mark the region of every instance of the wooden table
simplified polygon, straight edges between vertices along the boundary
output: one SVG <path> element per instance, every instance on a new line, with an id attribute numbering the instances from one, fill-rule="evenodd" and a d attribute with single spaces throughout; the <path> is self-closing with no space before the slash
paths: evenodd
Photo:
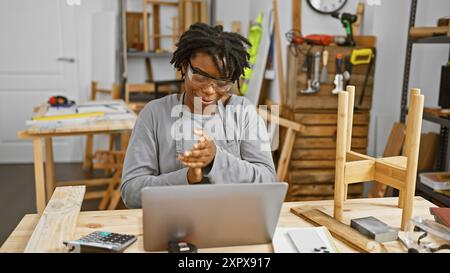
<path id="1" fill-rule="evenodd" d="M 133 234 L 138 236 L 138 241 L 129 247 L 125 252 L 144 252 L 143 243 L 142 210 L 138 209 L 135 210 L 95 211 L 81 212 L 79 213 L 74 239 L 80 237 L 97 230 L 103 230 L 113 232 Z M 398 198 L 374 198 L 372 199 L 351 199 L 346 202 L 344 210 L 344 223 L 349 224 L 350 219 L 367 216 L 373 216 L 394 227 L 400 227 L 401 219 L 401 209 L 397 207 Z M 41 216 L 37 214 L 31 214 L 25 216 L 0 249 L 0 252 L 23 252 Z M 299 202 L 290 202 L 284 203 L 278 224 L 279 227 L 309 227 L 313 225 L 291 213 L 290 208 L 298 206 L 313 206 L 318 207 L 329 215 L 332 215 L 333 205 L 333 200 L 327 200 L 323 201 Z M 200 249 L 199 252 L 255 252 L 262 253 L 273 252 L 273 248 L 271 244 L 261 244 L 257 245 L 251 245 L 204 249 Z M 419 216 L 429 219 L 433 219 L 429 212 L 429 207 L 435 207 L 435 205 L 420 197 L 415 197 L 413 216 Z M 398 241 L 383 244 L 388 252 L 406 252 L 405 247 Z M 336 245 L 340 252 L 358 252 L 340 241 L 335 239 Z"/>
<path id="2" fill-rule="evenodd" d="M 120 120 L 101 120 L 87 123 L 67 124 L 56 127 L 49 127 L 45 128 L 36 126 L 32 126 L 27 130 L 18 132 L 19 139 L 31 139 L 33 143 L 35 181 L 36 202 L 37 212 L 42 213 L 56 186 L 54 170 L 53 149 L 52 137 L 62 137 L 80 135 L 107 134 L 119 133 L 122 137 L 121 145 L 126 145 L 127 139 L 133 128 L 136 120 L 136 115 L 130 110 L 134 114 L 134 119 Z M 59 183 L 67 185 L 85 184 L 90 182 L 82 179 L 82 181 L 74 181 Z M 105 179 L 98 179 L 90 181 L 92 185 L 105 184 Z M 44 164 L 42 139 L 45 141 L 45 176 L 44 173 Z M 38 115 L 42 115 L 43 107 L 38 110 Z M 125 104 L 122 100 L 115 100 L 118 102 Z M 95 102 L 101 103 L 100 100 Z"/>

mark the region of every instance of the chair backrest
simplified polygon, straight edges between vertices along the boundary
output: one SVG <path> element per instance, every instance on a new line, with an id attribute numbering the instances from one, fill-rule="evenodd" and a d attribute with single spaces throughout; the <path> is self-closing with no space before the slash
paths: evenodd
<path id="1" fill-rule="evenodd" d="M 126 84 L 125 87 L 125 102 L 129 103 L 130 101 L 130 94 L 133 93 L 152 93 L 155 91 L 155 87 L 153 83 L 146 83 L 142 84 Z"/>
<path id="2" fill-rule="evenodd" d="M 98 82 L 96 81 L 92 81 L 91 84 L 91 100 L 95 100 L 97 99 L 97 95 L 98 93 L 105 94 L 110 94 L 112 99 L 120 99 L 120 85 L 116 83 L 113 83 L 111 89 L 107 89 L 99 88 L 98 86 Z"/>

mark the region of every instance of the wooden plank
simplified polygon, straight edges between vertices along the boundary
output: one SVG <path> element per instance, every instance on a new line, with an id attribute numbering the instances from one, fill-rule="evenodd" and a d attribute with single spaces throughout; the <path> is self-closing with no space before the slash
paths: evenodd
<path id="1" fill-rule="evenodd" d="M 295 100 L 293 105 L 288 105 L 296 111 L 301 110 L 326 110 L 337 109 L 338 101 L 337 96 L 298 96 Z M 367 110 L 371 108 L 372 101 L 372 97 L 370 94 L 366 94 L 363 99 L 362 103 L 359 109 Z M 359 102 L 360 96 L 355 96 L 355 100 Z"/>
<path id="2" fill-rule="evenodd" d="M 337 112 L 323 113 L 314 113 L 302 112 L 300 113 L 294 113 L 294 120 L 304 125 L 337 125 Z M 370 112 L 355 112 L 353 118 L 353 125 L 368 125 L 370 121 Z"/>
<path id="3" fill-rule="evenodd" d="M 362 47 L 365 48 L 369 47 L 373 48 L 376 47 L 377 41 L 377 40 L 376 36 L 371 36 L 355 35 L 354 38 L 355 42 L 358 47 Z"/>
<path id="4" fill-rule="evenodd" d="M 104 197 L 105 191 L 94 191 L 90 192 L 87 192 L 84 197 L 85 200 L 99 199 Z"/>
<path id="5" fill-rule="evenodd" d="M 277 180 L 280 181 L 286 181 L 288 169 L 292 151 L 292 148 L 294 144 L 295 138 L 295 132 L 293 129 L 289 128 L 287 131 L 285 138 L 284 144 L 283 144 L 278 164 L 277 175 Z"/>
<path id="6" fill-rule="evenodd" d="M 319 183 L 330 183 L 334 181 L 334 173 L 335 173 L 334 169 L 326 169 L 322 170 L 312 169 L 310 170 L 292 170 L 290 174 L 291 176 L 291 180 L 290 180 L 292 184 Z"/>
<path id="7" fill-rule="evenodd" d="M 185 22 L 185 0 L 179 0 L 178 11 L 178 32 L 180 36 L 186 29 Z"/>
<path id="8" fill-rule="evenodd" d="M 237 33 L 241 34 L 242 33 L 241 30 L 241 22 L 239 21 L 232 21 L 231 26 L 231 31 Z"/>
<path id="9" fill-rule="evenodd" d="M 276 59 L 276 66 L 277 74 L 278 88 L 280 103 L 280 105 L 285 105 L 286 99 L 285 100 L 286 94 L 286 88 L 283 70 L 282 54 L 281 41 L 281 35 L 279 21 L 278 4 L 278 0 L 273 0 L 273 8 L 274 24 L 274 28 Z"/>
<path id="10" fill-rule="evenodd" d="M 302 1 L 300 0 L 292 0 L 292 23 L 293 29 L 298 30 L 300 34 L 300 37 L 302 34 L 301 22 L 302 16 Z"/>
<path id="11" fill-rule="evenodd" d="M 315 196 L 307 195 L 295 195 L 290 197 L 291 202 L 308 201 L 327 200 L 333 200 L 334 196 L 332 195 L 313 195 Z M 357 193 L 359 194 L 350 194 L 348 195 L 348 199 L 358 199 L 362 197 L 361 193 Z"/>
<path id="12" fill-rule="evenodd" d="M 375 165 L 375 170 L 377 174 L 382 174 L 390 177 L 397 180 L 401 181 L 405 181 L 406 177 L 406 169 L 403 167 L 387 163 L 382 162 L 384 161 L 376 160 Z M 374 179 L 381 182 L 383 181 L 381 180 L 380 180 Z M 404 184 L 404 183 L 405 182 L 401 183 Z"/>
<path id="13" fill-rule="evenodd" d="M 298 136 L 295 142 L 294 149 L 336 149 L 336 140 L 331 137 L 308 137 Z M 366 137 L 353 137 L 352 140 L 352 149 L 365 149 L 368 145 Z"/>
<path id="14" fill-rule="evenodd" d="M 392 165 L 399 168 L 404 169 L 406 169 L 407 163 L 407 157 L 403 156 L 393 156 L 391 157 L 386 157 L 377 159 L 378 162 L 383 163 L 388 165 Z"/>
<path id="15" fill-rule="evenodd" d="M 304 169 L 330 169 L 334 168 L 335 164 L 335 160 L 292 160 L 291 163 L 291 170 Z"/>
<path id="16" fill-rule="evenodd" d="M 46 189 L 44 173 L 43 150 L 41 138 L 34 138 L 33 141 L 34 166 L 35 183 L 36 205 L 37 213 L 41 213 L 44 211 L 46 202 Z"/>
<path id="17" fill-rule="evenodd" d="M 200 22 L 202 22 L 208 24 L 209 24 L 209 18 L 208 5 L 207 1 L 201 1 L 200 4 Z M 240 30 L 239 28 L 239 32 L 240 34 Z"/>
<path id="18" fill-rule="evenodd" d="M 363 3 L 358 3 L 356 11 L 357 19 L 355 23 L 352 26 L 353 35 L 355 35 L 355 36 L 359 34 L 361 24 L 363 20 L 364 12 L 365 8 L 365 4 Z"/>
<path id="19" fill-rule="evenodd" d="M 347 161 L 364 160 L 375 160 L 375 158 L 368 156 L 356 151 L 348 151 L 346 155 L 347 157 Z"/>
<path id="20" fill-rule="evenodd" d="M 375 168 L 375 161 L 371 160 L 359 160 L 361 161 L 346 162 L 345 165 L 345 172 L 344 183 L 348 184 L 361 182 L 370 181 L 374 180 Z"/>
<path id="21" fill-rule="evenodd" d="M 160 42 L 161 40 L 159 36 L 160 34 L 160 5 L 153 5 L 153 49 L 156 50 L 160 50 L 161 47 Z"/>
<path id="22" fill-rule="evenodd" d="M 336 149 L 301 149 L 299 150 L 294 150 L 292 154 L 292 159 L 295 160 L 335 160 Z M 355 149 L 355 152 L 365 153 L 366 149 Z"/>
<path id="23" fill-rule="evenodd" d="M 327 195 L 332 196 L 334 193 L 334 184 L 306 184 L 302 185 L 297 185 L 291 190 L 290 194 L 294 196 L 297 195 L 320 196 L 324 196 Z M 353 195 L 358 194 L 362 194 L 364 185 L 360 183 L 361 184 L 357 184 L 351 185 L 349 187 L 348 193 Z"/>
<path id="24" fill-rule="evenodd" d="M 405 124 L 401 123 L 394 123 L 392 128 L 386 145 L 384 151 L 383 156 L 386 157 L 393 156 L 397 156 L 401 154 L 402 149 L 405 138 L 406 127 Z"/>
<path id="25" fill-rule="evenodd" d="M 185 20 L 184 25 L 186 29 L 190 29 L 188 28 L 194 23 L 193 12 L 193 4 L 192 0 L 185 0 L 184 3 L 185 10 L 185 14 L 184 18 Z"/>
<path id="26" fill-rule="evenodd" d="M 143 21 L 144 41 L 144 51 L 148 51 L 150 50 L 149 39 L 149 14 L 147 10 L 147 0 L 143 0 L 143 11 L 142 15 Z"/>
<path id="27" fill-rule="evenodd" d="M 261 108 L 258 108 L 257 111 L 266 122 L 274 122 L 278 124 L 283 127 L 294 130 L 295 131 L 300 132 L 303 130 L 303 126 L 300 124 L 296 122 L 290 120 L 273 114 Z"/>
<path id="28" fill-rule="evenodd" d="M 153 0 L 145 0 L 150 4 L 156 5 L 171 6 L 176 6 L 179 4 L 176 2 L 167 1 Z"/>
<path id="29" fill-rule="evenodd" d="M 405 185 L 404 181 L 396 179 L 384 173 L 376 172 L 375 175 L 375 180 L 379 182 L 381 182 L 386 185 L 394 188 L 399 190 L 403 190 Z"/>
<path id="30" fill-rule="evenodd" d="M 66 252 L 66 249 L 63 244 L 64 240 L 73 240 L 76 227 L 78 215 L 79 214 L 85 191 L 85 186 L 79 186 L 77 187 L 57 187 L 37 225 L 24 251 L 28 253 L 51 252 Z"/>
<path id="31" fill-rule="evenodd" d="M 336 135 L 337 130 L 337 126 L 323 125 L 318 126 L 308 125 L 309 126 L 304 126 L 303 130 L 300 133 L 301 136 L 310 137 L 325 137 L 323 136 L 335 137 Z M 352 135 L 356 137 L 367 137 L 368 135 L 368 130 L 369 130 L 368 126 L 353 126 L 352 131 Z"/>
<path id="32" fill-rule="evenodd" d="M 341 222 L 336 220 L 330 216 L 316 208 L 307 208 L 303 207 L 296 207 L 291 209 L 291 212 L 298 216 L 303 218 L 312 223 L 318 226 L 326 226 L 333 236 L 356 248 L 361 251 L 366 252 L 382 252 L 382 245 L 375 241 L 369 239 L 354 229 L 349 226 L 344 224 Z"/>
<path id="33" fill-rule="evenodd" d="M 418 167 L 418 171 L 424 171 L 433 170 L 436 162 L 439 145 L 440 135 L 436 133 L 429 132 L 421 135 Z"/>
<path id="34" fill-rule="evenodd" d="M 193 23 L 196 23 L 200 21 L 200 3 L 196 1 L 193 1 Z"/>

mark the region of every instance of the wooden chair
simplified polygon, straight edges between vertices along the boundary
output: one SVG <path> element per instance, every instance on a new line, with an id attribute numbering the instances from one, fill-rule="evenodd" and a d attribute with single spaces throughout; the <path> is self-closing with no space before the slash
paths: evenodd
<path id="1" fill-rule="evenodd" d="M 120 193 L 119 189 L 121 180 L 125 151 L 96 151 L 96 163 L 94 164 L 94 168 L 98 169 L 113 170 L 113 176 L 105 192 L 103 193 L 101 201 L 98 208 L 100 210 L 106 210 L 104 209 L 112 210 L 116 209 L 118 203 L 120 199 Z"/>
<path id="2" fill-rule="evenodd" d="M 289 185 L 288 191 L 286 197 L 286 201 L 290 201 L 292 194 L 292 186 L 289 180 L 288 175 L 289 166 L 292 153 L 297 133 L 300 133 L 304 131 L 304 127 L 302 124 L 292 121 L 288 119 L 273 115 L 273 114 L 261 109 L 258 109 L 259 115 L 267 122 L 273 122 L 282 128 L 286 129 L 286 131 L 282 144 L 279 148 L 280 152 L 277 168 L 277 181 L 287 182 Z"/>
<path id="3" fill-rule="evenodd" d="M 377 159 L 351 151 L 352 124 L 355 93 L 355 86 L 347 86 L 347 91 L 343 91 L 339 93 L 336 157 L 335 178 L 334 207 L 334 218 L 342 222 L 343 217 L 343 208 L 347 193 L 348 184 L 370 181 L 375 181 L 390 186 L 399 190 L 400 194 L 398 202 L 398 207 L 402 209 L 401 229 L 404 230 L 408 221 L 412 216 L 413 202 L 415 191 L 419 148 L 420 142 L 424 96 L 420 94 L 420 89 L 411 89 L 405 144 L 405 151 L 404 156 L 385 157 Z"/>
<path id="4" fill-rule="evenodd" d="M 125 101 L 129 106 L 132 110 L 138 113 L 140 112 L 147 102 L 143 102 L 131 101 L 131 94 L 136 93 L 145 93 L 149 94 L 155 92 L 155 85 L 152 83 L 146 83 L 142 84 L 126 84 L 125 87 Z"/>
<path id="5" fill-rule="evenodd" d="M 112 99 L 120 99 L 120 85 L 115 83 L 113 84 L 111 89 L 102 89 L 98 88 L 98 83 L 95 81 L 91 81 L 91 100 L 95 101 L 98 97 L 97 94 L 103 94 L 110 95 Z M 92 169 L 93 151 L 93 147 L 94 135 L 92 134 L 87 135 L 85 152 L 83 165 L 83 169 Z M 115 134 L 109 134 L 109 150 L 113 150 L 115 142 Z"/>
<path id="6" fill-rule="evenodd" d="M 98 208 L 101 210 L 105 210 L 106 209 L 111 210 L 115 210 L 120 200 L 120 186 L 125 155 L 131 133 L 121 133 L 121 146 L 119 151 L 101 150 L 97 151 L 95 155 L 95 159 L 94 168 L 99 169 L 112 170 L 113 174 L 112 179 L 110 179 L 107 189 L 103 193 L 101 201 Z"/>
<path id="7" fill-rule="evenodd" d="M 154 81 L 149 83 L 137 84 L 125 84 L 125 101 L 134 112 L 139 113 L 148 101 L 170 94 L 175 91 L 174 86 L 178 86 L 177 91 L 175 92 L 179 92 L 182 81 L 178 80 L 166 80 L 162 81 Z M 150 96 L 144 100 L 140 100 L 138 101 L 132 100 L 131 95 L 136 93 L 145 94 L 150 94 L 154 96 Z"/>

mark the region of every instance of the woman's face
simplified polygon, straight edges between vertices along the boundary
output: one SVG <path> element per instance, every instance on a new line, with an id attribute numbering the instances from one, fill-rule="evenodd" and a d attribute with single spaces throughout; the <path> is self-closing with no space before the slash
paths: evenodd
<path id="1" fill-rule="evenodd" d="M 214 105 L 219 99 L 226 100 L 228 97 L 227 89 L 228 85 L 224 85 L 225 81 L 216 81 L 211 78 L 221 79 L 223 76 L 217 68 L 211 56 L 205 53 L 199 52 L 191 57 L 190 64 L 185 65 L 185 84 L 187 96 L 186 97 L 186 102 L 190 107 L 194 105 L 194 101 L 195 97 L 201 99 L 202 109 L 210 105 Z M 201 75 L 196 73 L 200 71 Z M 220 61 L 218 65 L 222 65 Z"/>

